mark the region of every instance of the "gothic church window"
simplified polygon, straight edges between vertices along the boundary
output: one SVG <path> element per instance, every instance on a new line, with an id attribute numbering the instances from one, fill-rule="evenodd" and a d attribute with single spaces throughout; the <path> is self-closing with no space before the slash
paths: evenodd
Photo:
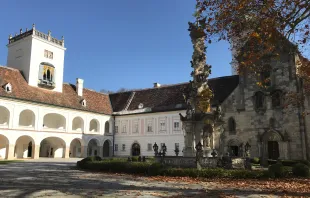
<path id="1" fill-rule="evenodd" d="M 277 91 L 273 93 L 272 96 L 272 107 L 277 108 L 277 107 L 281 107 L 281 94 L 282 96 L 281 91 Z"/>
<path id="2" fill-rule="evenodd" d="M 265 97 L 263 93 L 261 92 L 256 92 L 254 96 L 255 107 L 256 109 L 260 109 L 264 108 Z"/>
<path id="3" fill-rule="evenodd" d="M 271 86 L 271 76 L 270 71 L 265 71 L 261 73 L 261 80 L 264 86 L 268 87 Z"/>
<path id="4" fill-rule="evenodd" d="M 265 68 L 264 71 L 263 70 L 260 74 L 260 79 L 263 86 L 267 88 L 271 86 L 272 84 L 271 79 L 272 81 L 271 72 L 271 66 L 269 65 L 265 65 L 264 68 Z"/>
<path id="5" fill-rule="evenodd" d="M 228 129 L 230 133 L 236 133 L 236 123 L 233 117 L 230 117 L 228 121 Z"/>

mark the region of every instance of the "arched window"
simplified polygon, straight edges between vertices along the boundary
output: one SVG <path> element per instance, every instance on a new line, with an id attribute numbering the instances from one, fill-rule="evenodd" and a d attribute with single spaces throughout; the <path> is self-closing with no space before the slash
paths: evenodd
<path id="1" fill-rule="evenodd" d="M 228 121 L 228 129 L 230 133 L 236 133 L 236 123 L 233 117 L 230 117 Z"/>
<path id="2" fill-rule="evenodd" d="M 105 133 L 109 133 L 110 132 L 109 127 L 109 122 L 107 120 L 105 123 Z"/>
<path id="3" fill-rule="evenodd" d="M 282 103 L 281 105 L 282 92 L 281 91 L 277 91 L 273 93 L 272 96 L 272 107 L 277 108 L 277 107 L 281 107 Z"/>
<path id="4" fill-rule="evenodd" d="M 99 126 L 100 128 L 99 123 L 96 119 L 92 119 L 90 122 L 89 131 L 92 132 L 99 132 L 99 128 L 100 130 Z"/>
<path id="5" fill-rule="evenodd" d="M 45 62 L 43 62 L 40 64 L 38 77 L 39 81 L 39 85 L 49 86 L 54 87 L 54 84 L 55 68 L 52 64 Z"/>
<path id="6" fill-rule="evenodd" d="M 255 100 L 254 99 L 255 104 L 255 108 L 257 109 L 261 109 L 265 107 L 264 106 L 265 98 L 264 93 L 260 92 L 256 92 L 254 96 Z"/>
<path id="7" fill-rule="evenodd" d="M 272 83 L 271 80 L 272 80 L 271 75 L 271 69 L 272 69 L 270 65 L 265 65 L 264 67 L 264 71 L 261 72 L 260 75 L 261 78 L 260 78 L 262 85 L 266 87 L 270 87 Z"/>

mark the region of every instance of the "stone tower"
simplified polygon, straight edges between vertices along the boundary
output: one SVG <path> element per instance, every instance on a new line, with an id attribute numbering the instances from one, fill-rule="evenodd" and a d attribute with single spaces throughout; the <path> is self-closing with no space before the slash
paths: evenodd
<path id="1" fill-rule="evenodd" d="M 51 36 L 51 30 L 47 34 L 37 31 L 34 24 L 30 30 L 26 29 L 24 33 L 21 28 L 19 34 L 15 34 L 15 36 L 10 35 L 9 38 L 8 49 L 7 66 L 20 70 L 23 74 L 29 85 L 59 92 L 62 92 L 63 80 L 64 60 L 64 56 L 66 48 L 64 46 L 64 37 L 60 40 L 56 39 Z"/>

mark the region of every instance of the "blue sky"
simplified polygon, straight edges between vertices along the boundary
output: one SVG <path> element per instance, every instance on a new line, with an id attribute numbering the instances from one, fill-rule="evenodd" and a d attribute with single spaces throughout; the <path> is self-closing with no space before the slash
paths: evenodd
<path id="1" fill-rule="evenodd" d="M 34 0 L 30 1 L 12 0 L 1 0 L 1 9 L 0 16 L 1 20 L 0 43 L 0 65 L 6 65 L 8 35 L 18 33 L 20 28 L 31 28 L 32 23 L 36 23 L 36 28 L 43 32 L 52 31 L 52 36 L 58 38 L 65 37 L 65 45 L 67 49 L 65 57 L 64 82 L 74 83 L 77 77 L 84 79 L 85 87 L 96 90 L 105 89 L 115 91 L 122 87 L 130 89 L 152 87 L 154 82 L 158 82 L 162 84 L 171 84 L 190 81 L 190 62 L 193 50 L 188 31 L 188 21 L 193 20 L 192 14 L 195 8 L 195 0 L 158 0 L 154 1 L 136 0 L 94 0 L 84 1 L 80 0 L 72 1 L 55 0 L 51 1 Z M 231 59 L 228 42 L 209 45 L 207 51 L 207 62 L 213 66 L 211 77 L 231 75 L 230 63 Z"/>

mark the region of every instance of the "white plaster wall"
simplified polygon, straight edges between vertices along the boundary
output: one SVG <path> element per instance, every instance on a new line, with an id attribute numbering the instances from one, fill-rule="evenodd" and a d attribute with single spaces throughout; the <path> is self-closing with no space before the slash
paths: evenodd
<path id="1" fill-rule="evenodd" d="M 104 125 L 106 121 L 110 121 L 110 129 L 113 124 L 112 120 L 113 120 L 112 116 L 108 115 L 92 113 L 84 111 L 73 110 L 59 107 L 55 107 L 46 105 L 40 105 L 33 103 L 28 103 L 23 101 L 13 100 L 2 98 L 0 98 L 0 108 L 4 107 L 8 109 L 10 113 L 9 122 L 9 127 L 4 127 L 11 129 L 27 129 L 37 131 L 54 131 L 72 133 L 82 133 L 82 131 L 78 131 L 72 130 L 72 123 L 74 118 L 78 116 L 83 120 L 84 124 L 84 134 L 97 134 L 104 135 Z M 66 122 L 65 129 L 53 129 L 43 128 L 44 116 L 48 114 L 57 114 L 64 117 Z M 33 112 L 35 116 L 35 127 L 32 129 L 19 125 L 19 119 L 20 113 L 25 110 L 29 110 Z M 98 132 L 89 132 L 90 121 L 94 119 L 97 120 L 100 126 Z M 53 119 L 50 119 L 49 122 L 53 122 Z"/>
<path id="2" fill-rule="evenodd" d="M 118 151 L 114 151 L 114 156 L 127 156 L 131 155 L 131 148 L 134 143 L 139 143 L 140 147 L 140 151 L 142 156 L 154 156 L 154 152 L 152 147 L 152 150 L 148 150 L 148 143 L 154 145 L 155 141 L 159 147 L 161 143 L 165 143 L 167 147 L 167 155 L 175 156 L 175 143 L 179 143 L 179 147 L 180 151 L 179 155 L 182 155 L 182 150 L 184 146 L 184 138 L 179 113 L 185 115 L 185 111 L 174 111 L 170 112 L 165 112 L 155 113 L 141 114 L 131 115 L 115 116 L 115 124 L 119 126 L 119 132 L 115 134 L 115 142 L 118 146 Z M 147 132 L 147 125 L 148 121 L 152 123 L 152 132 Z M 175 121 L 179 122 L 179 130 L 174 130 L 173 125 Z M 161 120 L 165 122 L 165 130 L 160 130 L 160 124 Z M 138 132 L 135 131 L 135 124 L 138 123 Z M 122 145 L 125 144 L 125 151 L 122 151 Z M 126 132 L 123 132 L 124 126 L 126 126 Z"/>
<path id="3" fill-rule="evenodd" d="M 62 47 L 53 43 L 37 37 L 33 35 L 31 53 L 30 70 L 29 81 L 29 85 L 36 86 L 37 86 L 38 82 L 38 78 L 39 66 L 41 62 L 48 62 L 54 65 L 55 69 L 54 77 L 55 79 L 55 87 L 54 91 L 57 91 L 62 92 L 63 80 L 64 60 L 65 48 Z M 53 59 L 45 58 L 44 55 L 44 50 L 47 50 L 53 52 Z"/>
<path id="4" fill-rule="evenodd" d="M 8 49 L 7 66 L 10 67 L 18 69 L 22 71 L 23 71 L 25 77 L 27 81 L 29 80 L 29 76 L 31 57 L 32 38 L 33 37 L 29 36 L 25 38 L 8 45 Z"/>
<path id="5" fill-rule="evenodd" d="M 46 138 L 51 137 L 57 137 L 61 139 L 66 143 L 66 147 L 69 148 L 71 143 L 74 139 L 80 139 L 82 142 L 81 148 L 82 147 L 86 146 L 89 141 L 94 138 L 99 141 L 100 153 L 98 154 L 102 154 L 102 147 L 105 140 L 110 140 L 108 141 L 113 142 L 113 137 L 111 134 L 105 135 L 103 126 L 106 121 L 110 121 L 110 128 L 113 124 L 112 120 L 113 118 L 109 115 L 98 114 L 75 110 L 45 105 L 40 105 L 33 103 L 29 103 L 22 101 L 0 98 L 0 106 L 7 108 L 10 113 L 9 122 L 9 126 L 4 126 L 0 128 L 0 133 L 9 139 L 9 144 L 14 146 L 16 144 L 16 140 L 20 137 L 26 135 L 32 137 L 35 145 L 40 145 L 41 141 Z M 43 119 L 45 115 L 51 113 L 56 113 L 62 116 L 66 119 L 66 126 L 64 130 L 58 129 L 51 129 L 43 128 Z M 19 125 L 19 119 L 20 113 L 25 110 L 29 110 L 32 111 L 35 117 L 34 127 L 32 128 L 27 127 Z M 84 132 L 80 131 L 76 131 L 72 130 L 72 121 L 77 115 L 83 120 L 84 124 Z M 89 129 L 90 122 L 92 119 L 96 119 L 100 125 L 99 132 L 90 132 Z M 0 143 L 0 156 L 6 156 L 5 145 Z M 64 151 L 62 147 L 61 149 L 55 150 L 55 157 L 63 156 Z M 20 152 L 25 152 L 24 156 L 28 155 L 25 148 L 25 151 L 18 151 Z M 0 135 L 0 142 L 3 139 Z M 51 123 L 54 120 L 50 120 Z M 22 146 L 22 150 L 24 149 Z"/>

